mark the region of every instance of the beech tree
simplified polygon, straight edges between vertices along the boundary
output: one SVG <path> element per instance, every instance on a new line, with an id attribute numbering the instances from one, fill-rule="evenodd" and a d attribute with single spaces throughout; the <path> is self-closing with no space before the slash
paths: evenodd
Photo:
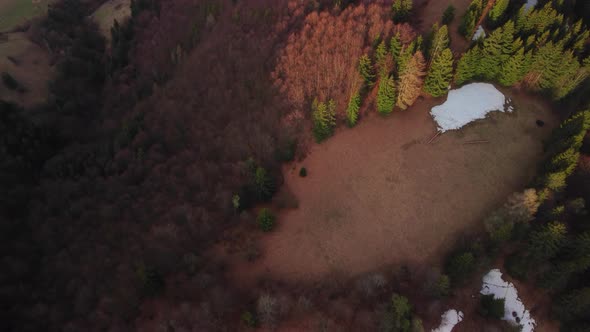
<path id="1" fill-rule="evenodd" d="M 379 87 L 377 97 L 377 110 L 380 114 L 385 115 L 391 113 L 396 102 L 395 80 L 390 76 L 381 78 L 379 83 Z"/>
<path id="2" fill-rule="evenodd" d="M 422 88 L 424 75 L 425 75 L 425 61 L 421 51 L 417 51 L 411 58 L 400 75 L 398 91 L 398 98 L 397 105 L 404 110 L 413 104 L 418 97 Z"/>
<path id="3" fill-rule="evenodd" d="M 435 58 L 425 81 L 424 90 L 428 93 L 435 97 L 439 97 L 444 95 L 448 92 L 448 88 L 453 76 L 453 61 L 454 61 L 452 53 L 449 48 L 445 48 L 440 55 Z"/>

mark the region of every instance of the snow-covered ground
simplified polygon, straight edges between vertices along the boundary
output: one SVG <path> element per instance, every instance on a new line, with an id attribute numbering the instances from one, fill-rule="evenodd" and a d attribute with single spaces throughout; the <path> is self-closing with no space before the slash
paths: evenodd
<path id="1" fill-rule="evenodd" d="M 538 1 L 539 0 L 527 0 L 526 4 L 523 6 L 525 6 L 525 10 L 528 10 L 533 8 L 537 5 Z"/>
<path id="2" fill-rule="evenodd" d="M 486 36 L 486 35 L 485 31 L 481 25 L 479 25 L 472 39 L 474 41 L 475 41 L 481 38 L 485 38 Z"/>
<path id="3" fill-rule="evenodd" d="M 507 282 L 502 279 L 502 274 L 499 269 L 491 269 L 483 278 L 483 283 L 481 291 L 481 294 L 486 295 L 493 294 L 495 298 L 505 298 L 505 312 L 503 320 L 509 321 L 513 324 L 522 326 L 522 332 L 533 332 L 536 325 L 535 320 L 530 316 L 530 312 L 527 310 L 522 302 L 518 297 L 518 293 L 515 287 L 512 283 Z"/>
<path id="4" fill-rule="evenodd" d="M 432 332 L 451 332 L 455 325 L 462 321 L 463 317 L 463 313 L 461 311 L 457 311 L 453 309 L 451 309 L 442 314 L 441 319 L 441 325 L 437 328 L 432 330 Z"/>
<path id="5" fill-rule="evenodd" d="M 455 90 L 451 90 L 448 95 L 446 102 L 441 105 L 432 108 L 431 114 L 438 126 L 439 131 L 444 132 L 448 130 L 458 129 L 469 123 L 478 119 L 483 119 L 489 111 L 512 111 L 512 107 L 505 107 L 506 99 L 504 95 L 491 84 L 485 83 L 472 83 Z"/>

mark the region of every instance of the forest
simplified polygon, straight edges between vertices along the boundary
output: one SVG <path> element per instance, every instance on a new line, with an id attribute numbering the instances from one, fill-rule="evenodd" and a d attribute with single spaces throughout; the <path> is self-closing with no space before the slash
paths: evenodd
<path id="1" fill-rule="evenodd" d="M 19 33 L 46 52 L 52 69 L 46 102 L 33 106 L 18 102 L 32 93 L 29 81 L 2 67 L 0 102 L 0 192 L 2 331 L 333 331 L 472 331 L 485 325 L 497 331 L 528 331 L 524 326 L 507 322 L 504 300 L 479 292 L 481 277 L 492 268 L 499 268 L 524 293 L 537 295 L 531 314 L 546 331 L 590 331 L 590 228 L 587 205 L 590 198 L 590 111 L 587 96 L 590 86 L 590 4 L 580 0 L 540 0 L 532 5 L 523 0 L 436 1 L 432 0 L 226 0 L 129 0 L 130 17 L 113 23 L 108 36 L 103 35 L 91 15 L 109 0 L 60 0 L 49 5 L 47 13 L 4 34 Z M 427 117 L 426 107 L 442 104 L 449 92 L 474 83 L 490 83 L 513 99 L 534 100 L 551 109 L 556 120 L 534 113 L 537 123 L 510 139 L 524 141 L 535 138 L 534 166 L 486 206 L 470 216 L 474 226 L 444 239 L 429 260 L 390 263 L 383 252 L 382 264 L 347 273 L 336 268 L 321 277 L 292 281 L 264 263 L 276 256 L 280 267 L 299 266 L 280 250 L 306 257 L 305 242 L 291 239 L 302 247 L 284 249 L 288 215 L 299 209 L 337 226 L 349 207 L 321 210 L 344 195 L 370 201 L 361 214 L 353 216 L 363 230 L 380 217 L 373 210 L 395 219 L 372 192 L 345 183 L 345 191 L 316 202 L 294 194 L 301 185 L 311 192 L 331 189 L 317 178 L 344 171 L 348 165 L 315 159 L 333 152 L 344 139 L 344 160 L 372 150 L 362 144 L 376 144 L 384 157 L 419 150 L 434 157 L 407 165 L 442 164 L 430 149 L 453 149 L 457 159 L 471 143 L 492 162 L 516 158 L 496 156 L 483 133 L 469 141 L 447 141 L 468 134 L 441 133 Z M 379 178 L 395 191 L 408 191 L 425 211 L 450 198 L 441 196 L 436 203 L 403 182 L 403 164 Z M 386 123 L 402 136 L 414 130 L 429 134 L 393 150 L 394 142 L 378 135 L 379 144 L 355 134 L 370 132 L 381 134 Z M 466 316 L 446 330 L 440 314 L 452 306 L 464 311 Z M 379 185 L 360 174 L 358 180 L 371 189 Z M 23 64 L 0 50 L 0 55 L 17 67 Z M 393 223 L 393 231 L 405 237 L 406 227 Z M 501 114 L 480 122 L 502 123 Z M 464 129 L 477 134 L 479 121 Z M 407 244 L 390 240 L 393 251 Z M 337 232 L 328 227 L 325 243 Z M 448 190 L 468 190 L 451 183 Z M 312 270 L 316 261 L 303 262 Z M 529 133 L 535 128 L 548 135 Z M 331 169 L 320 174 L 321 164 Z"/>

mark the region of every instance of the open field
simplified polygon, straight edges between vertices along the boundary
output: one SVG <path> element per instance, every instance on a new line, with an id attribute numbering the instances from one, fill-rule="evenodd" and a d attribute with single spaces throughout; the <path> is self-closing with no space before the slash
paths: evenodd
<path id="1" fill-rule="evenodd" d="M 56 0 L 4 0 L 0 2 L 0 32 L 8 31 L 29 20 L 37 16 L 44 15 L 47 11 L 48 5 Z"/>
<path id="2" fill-rule="evenodd" d="M 279 214 L 277 230 L 261 239 L 262 258 L 252 265 L 236 266 L 240 278 L 265 275 L 288 281 L 313 281 L 332 276 L 350 277 L 393 264 L 440 264 L 440 259 L 455 243 L 459 234 L 481 229 L 480 221 L 512 192 L 522 190 L 535 173 L 535 167 L 542 154 L 542 142 L 556 122 L 549 107 L 542 101 L 523 95 L 516 95 L 514 101 L 517 112 L 510 114 L 493 113 L 487 119 L 468 125 L 461 130 L 444 133 L 431 144 L 425 144 L 435 132 L 435 126 L 428 112 L 432 106 L 442 103 L 442 99 L 420 101 L 407 112 L 398 112 L 386 119 L 375 117 L 364 119 L 355 130 L 343 130 L 323 144 L 317 145 L 303 162 L 285 169 L 285 184 L 299 200 L 299 208 Z M 297 172 L 302 165 L 308 169 L 308 177 L 300 178 Z M 463 144 L 474 140 L 489 140 L 488 144 Z M 535 126 L 536 119 L 541 119 L 548 124 L 542 128 Z"/>
<path id="3" fill-rule="evenodd" d="M 0 99 L 11 101 L 26 107 L 37 105 L 45 101 L 48 94 L 48 83 L 53 73 L 53 69 L 51 66 L 48 52 L 39 46 L 31 42 L 24 33 L 9 33 L 0 35 L 0 72 L 7 72 L 12 76 L 27 89 L 27 93 L 21 93 L 7 89 L 3 84 L 0 84 Z"/>
<path id="4" fill-rule="evenodd" d="M 116 19 L 120 24 L 131 15 L 130 4 L 130 0 L 109 0 L 97 9 L 92 15 L 93 20 L 97 23 L 101 32 L 106 39 L 110 41 L 111 35 L 111 29 Z"/>

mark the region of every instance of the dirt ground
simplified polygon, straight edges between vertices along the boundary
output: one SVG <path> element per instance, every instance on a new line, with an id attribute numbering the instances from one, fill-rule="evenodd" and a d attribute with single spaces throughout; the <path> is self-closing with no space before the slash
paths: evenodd
<path id="1" fill-rule="evenodd" d="M 230 269 L 230 274 L 238 276 L 241 283 L 263 277 L 287 281 L 315 281 L 334 276 L 348 278 L 383 267 L 400 264 L 419 265 L 438 265 L 459 234 L 481 229 L 481 220 L 510 194 L 523 189 L 535 173 L 535 167 L 542 154 L 542 142 L 557 121 L 546 102 L 524 95 L 513 94 L 516 113 L 509 114 L 495 112 L 487 119 L 473 123 L 458 131 L 447 132 L 430 144 L 425 144 L 435 132 L 435 124 L 428 113 L 432 106 L 442 103 L 443 99 L 427 99 L 419 102 L 406 112 L 397 112 L 385 119 L 377 116 L 363 119 L 354 130 L 343 129 L 323 144 L 314 146 L 309 156 L 303 162 L 285 167 L 285 188 L 293 192 L 299 202 L 299 208 L 279 213 L 277 230 L 261 237 L 260 250 L 263 256 L 252 264 L 240 259 Z M 297 175 L 301 165 L 307 168 L 308 176 L 304 179 Z M 474 140 L 490 140 L 487 144 L 464 144 Z M 547 123 L 542 129 L 535 125 L 537 118 Z"/>
<path id="2" fill-rule="evenodd" d="M 39 46 L 31 42 L 24 33 L 9 33 L 5 34 L 0 34 L 0 72 L 7 72 L 26 88 L 27 92 L 21 93 L 7 89 L 4 85 L 0 83 L 0 99 L 2 99 L 14 102 L 25 107 L 30 107 L 45 102 L 48 95 L 48 83 L 53 73 L 53 69 L 50 63 L 50 57 L 48 52 Z"/>
<path id="3" fill-rule="evenodd" d="M 31 19 L 37 16 L 44 15 L 47 11 L 48 6 L 56 0 L 2 0 L 0 3 L 0 32 L 4 32 L 13 29 Z"/>

